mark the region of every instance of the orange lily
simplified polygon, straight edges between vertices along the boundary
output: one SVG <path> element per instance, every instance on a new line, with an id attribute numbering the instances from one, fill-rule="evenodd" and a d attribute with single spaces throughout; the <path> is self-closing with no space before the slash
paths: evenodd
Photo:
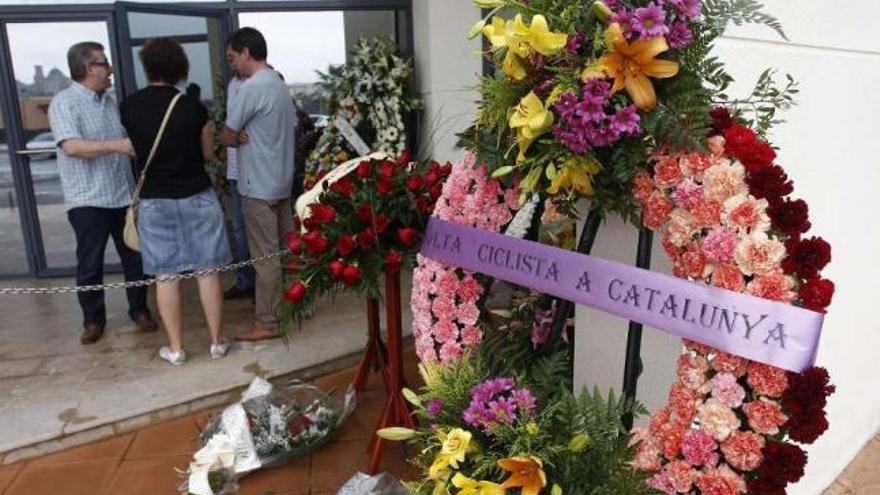
<path id="1" fill-rule="evenodd" d="M 504 459 L 498 461 L 499 467 L 511 473 L 509 478 L 503 482 L 501 486 L 505 489 L 510 488 L 521 487 L 521 495 L 537 495 L 547 484 L 546 476 L 542 468 L 542 461 L 534 457 L 512 457 Z"/>
<path id="2" fill-rule="evenodd" d="M 605 30 L 605 37 L 608 50 L 594 65 L 583 72 L 581 79 L 585 82 L 592 78 L 608 76 L 614 79 L 612 93 L 625 89 L 637 107 L 644 111 L 649 111 L 657 105 L 656 94 L 649 77 L 661 79 L 676 76 L 680 65 L 675 61 L 656 59 L 655 57 L 669 48 L 665 39 L 661 36 L 643 40 L 638 40 L 631 43 L 627 42 L 618 23 L 613 23 Z"/>

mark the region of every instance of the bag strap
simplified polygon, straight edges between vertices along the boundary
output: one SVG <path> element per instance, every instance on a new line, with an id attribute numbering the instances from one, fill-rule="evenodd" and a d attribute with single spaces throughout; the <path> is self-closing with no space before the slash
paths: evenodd
<path id="1" fill-rule="evenodd" d="M 178 92 L 173 98 L 168 107 L 164 116 L 157 134 L 135 189 L 132 195 L 132 202 L 131 206 L 135 207 L 139 201 L 139 195 L 144 184 L 147 171 L 154 157 L 171 115 L 174 108 L 183 93 Z"/>

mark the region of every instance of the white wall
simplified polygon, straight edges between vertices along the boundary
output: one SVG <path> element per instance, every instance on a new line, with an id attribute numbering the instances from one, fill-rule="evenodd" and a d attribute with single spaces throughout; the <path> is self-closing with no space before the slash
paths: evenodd
<path id="1" fill-rule="evenodd" d="M 478 40 L 467 41 L 466 35 L 472 24 L 479 20 L 480 13 L 470 0 L 413 0 L 416 82 L 426 106 L 420 129 L 422 146 L 421 155 L 435 158 L 439 161 L 454 160 L 460 156 L 460 150 L 455 150 L 456 134 L 471 124 L 476 107 L 477 93 L 472 89 L 478 84 L 481 71 L 480 45 Z"/>
<path id="2" fill-rule="evenodd" d="M 779 160 L 795 183 L 794 196 L 808 200 L 813 227 L 810 234 L 822 236 L 833 245 L 833 261 L 823 273 L 837 284 L 837 292 L 825 322 L 817 364 L 828 368 L 838 390 L 828 403 L 830 430 L 808 449 L 809 463 L 806 476 L 788 492 L 792 494 L 816 494 L 829 485 L 880 427 L 880 390 L 875 381 L 880 374 L 880 321 L 870 312 L 877 307 L 879 271 L 876 259 L 880 241 L 880 209 L 875 198 L 880 185 L 880 142 L 877 124 L 880 102 L 880 35 L 872 20 L 880 17 L 880 2 L 865 0 L 842 2 L 768 0 L 768 11 L 780 18 L 791 42 L 780 40 L 771 30 L 751 26 L 733 29 L 716 49 L 738 81 L 731 93 L 745 96 L 763 69 L 770 66 L 791 74 L 802 84 L 797 107 L 783 115 L 789 121 L 776 129 L 772 141 L 780 147 Z M 580 383 L 621 387 L 626 324 L 584 308 L 578 308 L 577 373 Z M 674 338 L 646 328 L 643 349 L 646 370 L 639 385 L 639 397 L 653 410 L 662 404 L 674 374 L 674 359 L 679 349 Z M 631 229 L 616 222 L 602 227 L 595 254 L 633 263 L 636 237 Z M 655 243 L 654 266 L 668 271 L 660 245 Z"/>
<path id="3" fill-rule="evenodd" d="M 880 320 L 869 313 L 880 293 L 876 253 L 880 247 L 880 208 L 874 200 L 880 185 L 880 55 L 880 35 L 875 24 L 880 15 L 880 3 L 875 0 L 851 0 L 847 2 L 766 0 L 767 10 L 781 20 L 791 41 L 786 43 L 768 29 L 751 26 L 734 28 L 716 49 L 738 81 L 730 93 L 745 96 L 763 69 L 771 66 L 792 74 L 801 84 L 800 105 L 783 115 L 789 122 L 777 128 L 771 140 L 780 147 L 779 162 L 795 182 L 795 197 L 805 198 L 811 206 L 812 235 L 821 235 L 833 245 L 833 261 L 823 274 L 837 283 L 837 293 L 825 323 L 818 364 L 828 368 L 838 389 L 827 407 L 832 428 L 809 449 L 810 461 L 805 478 L 788 492 L 795 495 L 821 493 L 880 427 L 880 388 L 875 381 L 880 374 Z M 466 42 L 465 33 L 480 16 L 469 0 L 414 0 L 414 26 L 418 85 L 427 102 L 425 131 L 433 132 L 433 156 L 444 160 L 457 158 L 461 153 L 453 149 L 454 135 L 471 122 L 476 94 L 463 88 L 473 87 L 481 68 L 477 42 Z M 578 384 L 621 388 L 627 322 L 578 306 L 576 355 Z M 639 398 L 653 410 L 662 405 L 674 376 L 674 364 L 679 348 L 678 340 L 658 331 L 645 328 L 642 350 L 645 367 L 639 386 Z M 636 231 L 612 218 L 601 229 L 593 254 L 634 264 Z M 670 267 L 658 243 L 651 266 L 667 273 Z M 427 125 L 436 118 L 441 125 Z"/>

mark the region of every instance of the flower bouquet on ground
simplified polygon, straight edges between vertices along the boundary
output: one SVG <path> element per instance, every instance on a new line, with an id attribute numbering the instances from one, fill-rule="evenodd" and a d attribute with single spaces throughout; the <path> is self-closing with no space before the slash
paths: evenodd
<path id="1" fill-rule="evenodd" d="M 314 386 L 295 381 L 285 386 L 277 387 L 258 377 L 243 394 L 241 401 L 226 408 L 208 423 L 201 435 L 203 447 L 195 455 L 189 469 L 187 482 L 181 487 L 181 492 L 196 495 L 223 495 L 236 492 L 239 477 L 256 470 L 277 466 L 308 455 L 326 444 L 340 428 L 354 410 L 356 398 L 353 390 L 349 389 L 341 399 L 332 397 Z"/>
<path id="2" fill-rule="evenodd" d="M 351 172 L 332 183 L 321 182 L 317 187 L 325 188 L 318 193 L 317 201 L 309 206 L 305 218 L 300 219 L 303 230 L 289 233 L 286 240 L 292 252 L 285 265 L 288 272 L 288 288 L 284 294 L 285 304 L 283 310 L 285 321 L 300 321 L 305 309 L 326 292 L 342 289 L 355 290 L 369 297 L 379 297 L 380 274 L 386 270 L 396 270 L 411 262 L 419 247 L 428 217 L 441 193 L 442 182 L 452 169 L 450 164 L 410 162 L 409 154 L 405 153 L 397 158 L 363 160 Z"/>

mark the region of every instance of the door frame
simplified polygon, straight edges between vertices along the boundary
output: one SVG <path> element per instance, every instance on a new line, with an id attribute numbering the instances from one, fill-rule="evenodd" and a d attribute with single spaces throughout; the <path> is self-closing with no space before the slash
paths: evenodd
<path id="1" fill-rule="evenodd" d="M 7 28 L 7 24 L 66 22 L 102 22 L 106 25 L 110 52 L 114 60 L 119 51 L 115 32 L 113 28 L 114 18 L 112 5 L 65 5 L 61 6 L 26 6 L 4 7 L 0 10 L 0 99 L 6 130 L 8 150 L 24 245 L 28 268 L 27 272 L 0 274 L 0 279 L 16 278 L 29 275 L 39 277 L 69 276 L 75 273 L 75 266 L 48 267 L 34 188 L 28 158 L 17 152 L 25 148 L 26 143 L 15 76 L 12 65 L 11 52 Z M 116 84 L 117 97 L 121 96 L 121 84 Z"/>

